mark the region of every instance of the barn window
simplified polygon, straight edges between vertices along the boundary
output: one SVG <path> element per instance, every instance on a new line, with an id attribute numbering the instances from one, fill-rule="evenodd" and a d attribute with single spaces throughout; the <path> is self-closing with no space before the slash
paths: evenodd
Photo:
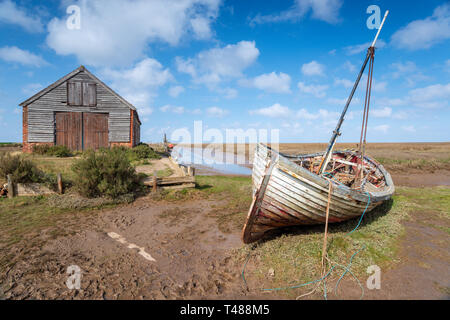
<path id="1" fill-rule="evenodd" d="M 75 106 L 86 106 L 95 107 L 97 104 L 96 85 L 95 83 L 77 82 L 68 82 L 67 89 L 67 97 L 68 105 Z"/>

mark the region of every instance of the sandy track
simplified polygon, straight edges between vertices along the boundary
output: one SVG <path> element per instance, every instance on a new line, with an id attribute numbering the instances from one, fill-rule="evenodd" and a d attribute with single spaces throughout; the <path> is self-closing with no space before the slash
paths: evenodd
<path id="1" fill-rule="evenodd" d="M 204 200 L 179 204 L 164 204 L 151 202 L 148 198 L 141 198 L 132 205 L 101 212 L 96 220 L 87 224 L 80 223 L 80 230 L 72 236 L 64 237 L 48 242 L 43 248 L 37 249 L 13 267 L 7 274 L 3 294 L 5 298 L 22 299 L 176 299 L 193 298 L 216 298 L 246 294 L 241 288 L 238 268 L 231 262 L 230 249 L 241 245 L 237 234 L 224 234 L 218 230 L 216 220 L 207 216 L 215 202 Z M 65 284 L 68 276 L 65 271 L 71 265 L 78 265 L 82 271 L 81 290 L 69 290 Z M 108 236 L 107 232 L 114 232 L 125 238 L 128 242 L 144 248 L 157 262 L 152 262 L 139 255 L 137 249 L 132 249 Z"/>

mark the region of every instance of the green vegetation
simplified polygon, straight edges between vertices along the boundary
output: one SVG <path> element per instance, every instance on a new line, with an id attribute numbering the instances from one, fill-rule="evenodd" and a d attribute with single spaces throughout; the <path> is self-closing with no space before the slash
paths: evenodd
<path id="1" fill-rule="evenodd" d="M 415 210 L 424 210 L 428 212 L 438 212 L 449 219 L 450 188 L 398 188 L 397 192 L 392 201 L 388 202 L 365 215 L 359 228 L 348 236 L 358 223 L 357 219 L 337 224 L 331 224 L 329 228 L 327 253 L 330 260 L 341 265 L 347 265 L 352 255 L 359 250 L 358 254 L 354 257 L 351 270 L 357 276 L 365 276 L 366 267 L 376 264 L 384 270 L 397 262 L 398 256 L 399 241 L 404 233 L 404 229 L 401 224 L 402 220 L 408 219 L 408 212 Z M 274 237 L 269 241 L 257 243 L 255 247 L 248 245 L 237 251 L 241 264 L 249 255 L 250 259 L 247 279 L 253 279 L 254 283 L 262 283 L 264 288 L 286 287 L 304 283 L 321 278 L 321 261 L 324 226 L 307 227 L 287 228 L 284 233 L 274 233 Z M 327 279 L 329 290 L 333 290 L 336 282 L 343 272 L 342 268 L 337 267 Z M 292 298 L 315 287 L 309 285 L 307 288 L 279 291 Z M 271 267 L 275 272 L 273 279 L 267 280 L 267 273 Z"/>
<path id="2" fill-rule="evenodd" d="M 123 195 L 132 193 L 139 188 L 139 178 L 134 168 L 131 164 L 126 154 L 126 150 L 119 148 L 113 148 L 111 149 L 104 149 L 97 152 L 85 152 L 82 158 L 74 162 L 72 169 L 75 173 L 74 184 L 75 189 L 82 195 L 89 198 L 104 196 L 114 198 Z"/>
<path id="3" fill-rule="evenodd" d="M 171 168 L 167 167 L 165 168 L 167 169 L 162 170 L 158 170 L 157 173 L 157 177 L 162 178 L 168 177 L 172 175 L 174 172 Z"/>
<path id="4" fill-rule="evenodd" d="M 56 182 L 55 176 L 47 174 L 37 168 L 37 166 L 31 161 L 27 159 L 20 155 L 12 155 L 8 153 L 3 153 L 5 154 L 0 154 L 0 180 L 7 181 L 7 175 L 10 174 L 13 180 L 17 183 L 47 183 L 53 186 Z"/>
<path id="5" fill-rule="evenodd" d="M 72 152 L 65 146 L 58 145 L 58 146 L 41 145 L 37 145 L 33 147 L 33 153 L 40 155 L 54 156 L 60 158 L 69 157 L 73 156 Z"/>
<path id="6" fill-rule="evenodd" d="M 415 159 L 402 159 L 388 158 L 378 157 L 375 159 L 379 162 L 389 170 L 406 171 L 412 169 L 417 169 L 425 171 L 442 170 L 450 170 L 450 158 L 443 158 L 435 159 L 437 158 Z"/>
<path id="7" fill-rule="evenodd" d="M 443 187 L 427 188 L 405 188 L 400 187 L 392 200 L 385 203 L 373 211 L 366 214 L 357 230 L 348 235 L 358 224 L 358 219 L 329 225 L 328 244 L 328 257 L 333 262 L 342 265 L 347 265 L 352 255 L 359 250 L 353 259 L 351 271 L 358 277 L 366 277 L 366 267 L 375 264 L 384 270 L 397 262 L 399 245 L 404 231 L 401 221 L 408 219 L 408 212 L 419 210 L 426 212 L 436 212 L 441 218 L 450 219 L 450 188 Z M 321 278 L 321 259 L 324 231 L 324 225 L 315 226 L 295 227 L 274 231 L 268 240 L 244 246 L 236 251 L 237 263 L 243 266 L 248 256 L 249 260 L 246 275 L 248 282 L 259 287 L 254 289 L 292 286 Z M 216 218 L 220 230 L 225 233 L 239 233 L 244 223 L 251 201 L 251 177 L 196 176 L 197 187 L 192 189 L 165 191 L 154 196 L 156 200 L 173 201 L 183 201 L 195 199 L 214 199 L 216 204 L 210 216 Z M 327 279 L 328 290 L 334 290 L 334 286 L 344 269 L 337 267 Z M 308 288 L 279 291 L 277 292 L 290 298 L 294 298 L 315 287 L 309 285 Z M 434 225 L 435 228 L 448 232 L 448 227 Z M 270 268 L 276 272 L 273 277 L 267 277 Z M 171 215 L 176 213 L 169 212 L 164 215 Z"/>
<path id="8" fill-rule="evenodd" d="M 130 149 L 126 149 L 128 158 L 131 161 L 135 161 L 147 159 L 159 159 L 162 157 L 156 151 L 146 144 L 142 144 Z"/>
<path id="9" fill-rule="evenodd" d="M 16 143 L 4 142 L 0 142 L 0 148 L 5 147 L 22 147 L 22 144 L 20 143 Z"/>

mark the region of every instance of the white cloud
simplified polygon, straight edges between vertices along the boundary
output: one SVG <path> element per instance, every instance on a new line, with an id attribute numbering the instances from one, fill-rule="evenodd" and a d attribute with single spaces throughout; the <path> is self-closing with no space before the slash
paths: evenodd
<path id="1" fill-rule="evenodd" d="M 124 69 L 112 69 L 108 68 L 101 71 L 102 78 L 110 82 L 112 87 L 127 100 L 138 108 L 140 113 L 152 112 L 149 107 L 152 100 L 157 94 L 157 89 L 173 79 L 169 69 L 164 69 L 162 65 L 156 60 L 151 58 L 146 58 L 141 61 L 130 68 Z"/>
<path id="2" fill-rule="evenodd" d="M 263 74 L 252 79 L 248 80 L 244 79 L 238 82 L 243 86 L 252 87 L 269 92 L 280 93 L 291 93 L 290 86 L 291 79 L 289 75 L 281 72 L 280 73 L 270 72 L 272 73 Z"/>
<path id="3" fill-rule="evenodd" d="M 215 106 L 208 108 L 206 111 L 208 115 L 212 117 L 216 117 L 220 118 L 228 114 L 228 110 L 223 109 L 216 106 Z"/>
<path id="4" fill-rule="evenodd" d="M 249 111 L 252 116 L 253 114 L 265 116 L 270 117 L 285 117 L 289 116 L 291 112 L 290 111 L 288 107 L 283 106 L 278 103 L 275 104 L 269 107 L 253 110 Z"/>
<path id="5" fill-rule="evenodd" d="M 347 52 L 348 55 L 351 55 L 358 54 L 365 51 L 371 46 L 372 42 L 367 42 L 362 44 L 356 45 L 348 46 L 344 48 Z M 386 42 L 380 39 L 378 39 L 376 45 L 375 44 L 376 49 L 380 49 L 385 47 L 386 46 Z"/>
<path id="6" fill-rule="evenodd" d="M 353 87 L 354 83 L 351 81 L 347 79 L 335 79 L 334 84 L 337 85 L 341 85 L 345 87 L 345 88 L 349 88 Z"/>
<path id="7" fill-rule="evenodd" d="M 296 115 L 299 119 L 314 120 L 318 118 L 319 118 L 319 114 L 317 114 L 309 113 L 306 109 L 302 108 L 303 109 L 298 110 L 296 114 Z"/>
<path id="8" fill-rule="evenodd" d="M 376 92 L 383 92 L 385 91 L 388 84 L 386 81 L 381 81 L 379 82 L 374 79 L 372 81 L 372 90 L 374 90 Z"/>
<path id="9" fill-rule="evenodd" d="M 311 113 L 307 110 L 304 108 L 301 109 L 296 112 L 296 117 L 300 119 L 309 120 L 314 120 L 321 119 L 328 123 L 330 121 L 334 122 L 340 115 L 340 113 L 336 112 L 332 112 L 325 109 L 319 109 L 317 113 Z"/>
<path id="10" fill-rule="evenodd" d="M 380 132 L 386 134 L 388 131 L 390 127 L 389 125 L 385 124 L 381 125 L 379 125 L 374 127 L 373 129 L 378 132 Z"/>
<path id="11" fill-rule="evenodd" d="M 409 101 L 416 106 L 428 108 L 434 108 L 447 106 L 450 98 L 450 83 L 445 85 L 439 84 L 432 85 L 425 87 L 421 88 L 417 88 L 409 91 Z"/>
<path id="12" fill-rule="evenodd" d="M 302 19 L 310 10 L 312 18 L 324 21 L 333 24 L 339 22 L 339 11 L 342 5 L 342 0 L 295 0 L 294 5 L 289 9 L 278 14 L 270 15 L 263 15 L 259 14 L 250 20 L 250 24 L 254 25 L 254 24 L 289 21 L 293 22 Z"/>
<path id="13" fill-rule="evenodd" d="M 59 55 L 75 55 L 81 63 L 97 66 L 126 65 L 142 57 L 144 51 L 149 43 L 161 42 L 171 45 L 176 45 L 190 36 L 203 39 L 211 36 L 210 25 L 218 15 L 220 0 L 185 0 L 175 1 L 155 0 L 151 1 L 143 0 L 120 0 L 110 1 L 104 0 L 88 1 L 78 0 L 70 3 L 81 7 L 81 28 L 77 30 L 71 30 L 66 27 L 66 17 L 52 19 L 48 25 L 47 45 Z"/>
<path id="14" fill-rule="evenodd" d="M 396 79 L 406 74 L 408 74 L 417 70 L 417 67 L 415 63 L 411 61 L 407 61 L 405 62 L 399 62 L 393 63 L 390 65 L 390 69 L 393 70 L 392 75 L 393 78 Z"/>
<path id="15" fill-rule="evenodd" d="M 201 17 L 197 17 L 190 20 L 191 26 L 194 32 L 195 38 L 200 39 L 208 39 L 212 37 L 212 33 L 210 25 L 211 23 L 211 19 L 209 18 Z"/>
<path id="16" fill-rule="evenodd" d="M 321 64 L 314 60 L 309 63 L 303 64 L 301 68 L 301 70 L 304 75 L 311 76 L 323 76 L 324 74 L 324 65 Z"/>
<path id="17" fill-rule="evenodd" d="M 343 64 L 343 68 L 347 70 L 348 72 L 352 73 L 356 71 L 356 66 L 351 63 L 350 61 L 347 61 Z"/>
<path id="18" fill-rule="evenodd" d="M 345 105 L 348 99 L 349 98 L 338 99 L 340 98 L 328 98 L 327 101 L 327 103 L 334 105 L 338 105 L 343 106 Z M 353 97 L 351 102 L 352 104 L 356 104 L 360 102 L 360 99 L 357 97 Z"/>
<path id="19" fill-rule="evenodd" d="M 25 94 L 29 96 L 31 96 L 37 93 L 43 89 L 44 87 L 42 84 L 38 83 L 31 83 L 22 88 L 22 92 Z"/>
<path id="20" fill-rule="evenodd" d="M 185 112 L 185 108 L 181 106 L 165 105 L 161 107 L 160 106 L 160 111 L 163 112 L 169 112 L 177 114 L 183 114 Z"/>
<path id="21" fill-rule="evenodd" d="M 222 94 L 227 99 L 233 99 L 237 97 L 238 96 L 238 92 L 236 89 L 232 88 L 216 88 L 216 91 Z"/>
<path id="22" fill-rule="evenodd" d="M 307 85 L 303 82 L 299 82 L 298 85 L 298 87 L 301 92 L 311 94 L 318 98 L 322 98 L 325 97 L 326 93 L 325 91 L 329 88 L 328 87 L 327 85 Z"/>
<path id="23" fill-rule="evenodd" d="M 168 93 L 170 96 L 175 98 L 179 96 L 179 95 L 185 91 L 184 87 L 180 86 L 174 86 L 170 88 L 169 87 Z"/>
<path id="24" fill-rule="evenodd" d="M 391 107 L 406 106 L 411 106 L 423 108 L 444 108 L 449 106 L 450 96 L 450 83 L 445 84 L 436 84 L 410 90 L 406 96 L 402 98 L 381 98 L 377 100 L 377 104 Z M 398 119 L 404 119 L 408 117 L 408 113 L 402 111 L 400 112 L 394 112 L 392 117 Z"/>
<path id="25" fill-rule="evenodd" d="M 395 112 L 392 116 L 393 119 L 404 120 L 408 118 L 409 117 L 409 113 L 408 113 L 404 111 L 399 111 Z"/>
<path id="26" fill-rule="evenodd" d="M 242 76 L 243 71 L 256 61 L 259 55 L 259 51 L 255 46 L 255 41 L 241 41 L 236 44 L 231 44 L 221 48 L 215 48 L 201 52 L 193 58 L 184 59 L 180 57 L 176 58 L 177 71 L 191 75 L 195 83 L 202 83 L 210 87 L 213 87 L 222 81 L 226 79 L 234 78 Z"/>
<path id="27" fill-rule="evenodd" d="M 412 125 L 408 125 L 410 126 L 404 126 L 400 127 L 403 128 L 401 129 L 407 132 L 413 133 L 417 131 L 416 130 L 414 126 Z"/>
<path id="28" fill-rule="evenodd" d="M 392 108 L 388 107 L 383 107 L 385 108 L 377 109 L 372 109 L 370 110 L 370 114 L 377 118 L 383 118 L 390 117 L 392 114 Z"/>
<path id="29" fill-rule="evenodd" d="M 422 81 L 429 80 L 430 77 L 423 75 L 419 70 L 417 66 L 414 62 L 410 61 L 400 62 L 392 63 L 389 68 L 393 70 L 392 74 L 392 78 L 396 79 L 403 78 L 406 82 L 408 86 L 414 86 L 418 81 Z"/>
<path id="30" fill-rule="evenodd" d="M 48 64 L 43 58 L 32 53 L 26 50 L 23 50 L 17 47 L 13 46 L 13 47 L 7 46 L 0 48 L 0 59 L 1 59 L 7 62 L 17 63 L 28 66 L 40 67 Z"/>
<path id="31" fill-rule="evenodd" d="M 413 21 L 393 34 L 391 38 L 391 42 L 395 47 L 411 50 L 427 49 L 440 42 L 450 39 L 450 4 L 444 4 L 436 8 L 431 16 L 421 20 L 417 20 Z"/>
<path id="32" fill-rule="evenodd" d="M 29 15 L 26 11 L 26 9 L 18 7 L 15 3 L 9 0 L 5 0 L 0 2 L 0 23 L 10 24 L 17 25 L 23 28 L 27 31 L 32 33 L 36 33 L 43 32 L 44 28 L 42 23 L 39 17 Z"/>

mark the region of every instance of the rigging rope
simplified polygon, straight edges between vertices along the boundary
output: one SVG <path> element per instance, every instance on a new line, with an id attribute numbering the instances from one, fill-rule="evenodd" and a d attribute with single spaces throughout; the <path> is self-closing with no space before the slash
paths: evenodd
<path id="1" fill-rule="evenodd" d="M 352 265 L 353 258 L 360 252 L 366 248 L 366 245 L 363 245 L 363 247 L 356 251 L 351 257 L 348 265 L 344 266 L 335 262 L 330 260 L 326 253 L 325 258 L 329 263 L 331 267 L 325 276 L 322 271 L 322 277 L 318 279 L 304 283 L 292 286 L 283 287 L 267 289 L 260 289 L 263 291 L 276 291 L 283 290 L 294 289 L 306 286 L 311 284 L 323 282 L 324 286 L 324 299 L 327 300 L 327 296 L 326 281 L 325 281 L 335 268 L 338 267 L 344 270 L 338 281 L 335 286 L 335 296 L 337 293 L 337 289 L 340 283 L 344 276 L 348 273 L 354 278 L 360 287 L 362 291 L 361 300 L 364 295 L 364 288 L 361 284 L 359 280 L 350 269 Z M 345 235 L 348 236 L 358 229 L 367 210 L 371 201 L 370 195 L 367 191 L 366 193 L 368 196 L 368 201 L 366 206 L 355 228 L 351 231 Z M 248 254 L 242 270 L 241 276 L 246 287 L 249 288 L 245 278 L 245 270 L 248 262 L 250 258 L 252 251 L 256 248 L 253 246 Z M 301 295 L 296 298 L 298 301 L 298 299 L 313 293 L 317 290 L 318 286 L 311 291 L 305 294 Z M 328 178 L 331 184 L 331 181 L 336 182 Z"/>
<path id="2" fill-rule="evenodd" d="M 341 281 L 348 272 L 356 280 L 362 291 L 361 300 L 364 295 L 364 289 L 359 280 L 350 269 L 352 265 L 353 259 L 358 253 L 366 248 L 365 244 L 360 249 L 353 253 L 347 266 L 341 265 L 330 260 L 327 253 L 328 218 L 330 206 L 332 190 L 332 182 L 343 185 L 340 181 L 334 180 L 335 177 L 329 172 L 325 172 L 321 175 L 329 181 L 328 201 L 326 211 L 326 217 L 324 237 L 324 242 L 322 252 L 322 278 L 294 286 L 292 286 L 268 289 L 260 289 L 263 291 L 274 291 L 299 288 L 310 284 L 323 282 L 324 290 L 324 299 L 327 300 L 327 294 L 326 279 L 336 267 L 341 267 L 344 271 L 336 283 L 334 291 L 335 295 L 337 294 L 337 289 Z M 363 189 L 362 183 L 364 176 L 364 160 L 368 122 L 371 94 L 374 60 L 374 53 L 375 49 L 372 45 L 368 50 L 370 55 L 369 68 L 367 81 L 365 101 L 359 148 L 360 164 L 356 173 L 356 181 L 361 178 L 360 182 L 355 189 Z M 366 192 L 368 200 L 365 208 L 357 224 L 354 229 L 346 234 L 345 236 L 349 236 L 358 229 L 367 210 L 371 201 L 370 193 Z M 248 286 L 245 277 L 245 269 L 251 255 L 251 251 L 250 251 L 245 262 L 242 272 L 242 278 L 247 288 Z M 313 290 L 308 293 L 298 296 L 297 299 L 306 296 L 315 292 L 319 286 L 318 284 Z M 326 268 L 324 264 L 325 258 L 331 267 L 325 275 Z M 319 173 L 325 159 L 324 157 L 319 167 Z M 332 177 L 330 179 L 327 175 Z M 252 247 L 252 250 L 256 247 Z"/>

